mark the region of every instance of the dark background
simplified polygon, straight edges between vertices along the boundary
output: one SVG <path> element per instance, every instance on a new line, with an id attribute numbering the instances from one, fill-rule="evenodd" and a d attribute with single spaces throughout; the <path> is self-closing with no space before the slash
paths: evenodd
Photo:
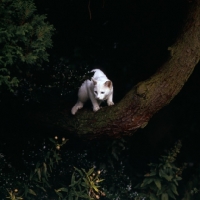
<path id="1" fill-rule="evenodd" d="M 90 4 L 91 20 L 88 7 L 89 1 L 81 0 L 64 0 L 56 1 L 36 0 L 36 5 L 40 14 L 47 14 L 48 21 L 55 26 L 56 30 L 53 39 L 53 48 L 49 50 L 50 58 L 50 62 L 58 58 L 62 57 L 67 59 L 73 57 L 74 54 L 79 54 L 79 60 L 84 59 L 88 61 L 90 69 L 98 67 L 104 71 L 113 82 L 114 86 L 114 102 L 120 101 L 129 89 L 140 81 L 144 80 L 151 76 L 168 58 L 169 54 L 167 48 L 174 43 L 181 31 L 188 12 L 189 2 L 185 0 L 140 0 L 136 1 L 126 0 L 121 1 L 91 0 Z M 185 162 L 197 165 L 199 161 L 200 151 L 199 147 L 200 105 L 199 107 L 200 97 L 199 89 L 200 81 L 199 76 L 200 70 L 198 65 L 180 93 L 173 99 L 171 103 L 156 114 L 145 128 L 136 132 L 131 137 L 125 138 L 129 147 L 129 163 L 139 169 L 146 168 L 146 163 L 155 158 L 163 153 L 165 149 L 169 149 L 178 139 L 182 139 L 183 143 L 182 152 L 178 158 L 180 163 Z M 22 150 L 33 141 L 39 144 L 46 137 L 65 134 L 63 131 L 36 124 L 27 120 L 27 111 L 34 104 L 24 106 L 24 102 L 19 101 L 15 98 L 11 99 L 4 99 L 1 104 L 2 108 L 1 114 L 3 118 L 1 129 L 2 136 L 1 145 L 2 152 L 7 155 L 10 162 L 19 167 L 22 165 L 19 161 Z M 93 144 L 93 151 L 98 143 L 98 148 L 105 148 L 107 143 L 103 140 L 97 141 L 83 141 L 79 139 L 72 139 L 69 143 L 69 148 L 79 151 L 88 148 Z M 66 103 L 73 104 L 77 90 L 70 96 L 71 100 L 67 97 L 58 101 L 66 100 Z M 44 109 L 45 105 L 40 104 L 39 107 Z"/>
<path id="2" fill-rule="evenodd" d="M 56 30 L 53 40 L 54 47 L 50 52 L 51 56 L 62 56 L 66 58 L 70 57 L 77 52 L 81 53 L 81 57 L 90 61 L 90 68 L 98 67 L 103 69 L 110 79 L 113 80 L 115 87 L 115 99 L 118 101 L 129 89 L 133 85 L 147 78 L 155 72 L 168 57 L 168 47 L 173 44 L 180 32 L 187 14 L 189 2 L 182 0 L 169 1 L 165 0 L 158 0 L 150 1 L 146 0 L 138 1 L 125 0 L 125 1 L 87 0 L 79 1 L 81 0 L 53 1 L 40 1 L 35 1 L 40 14 L 47 13 L 49 22 L 55 26 Z M 89 8 L 91 13 L 91 20 L 90 17 Z M 88 9 L 89 1 L 90 6 Z"/>

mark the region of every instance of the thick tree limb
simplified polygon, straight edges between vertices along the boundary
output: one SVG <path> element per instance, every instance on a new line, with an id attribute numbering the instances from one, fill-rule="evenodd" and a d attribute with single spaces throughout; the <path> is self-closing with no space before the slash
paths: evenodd
<path id="1" fill-rule="evenodd" d="M 87 136 L 91 138 L 95 138 L 104 135 L 115 137 L 119 137 L 125 134 L 129 134 L 133 131 L 145 126 L 153 115 L 172 100 L 179 92 L 193 71 L 200 58 L 200 0 L 197 0 L 192 6 L 182 34 L 177 40 L 175 44 L 169 48 L 170 53 L 171 55 L 167 62 L 151 77 L 147 80 L 139 83 L 129 91 L 121 101 L 114 106 L 110 107 L 106 107 L 95 113 L 84 109 L 79 111 L 76 116 L 72 116 L 67 112 L 63 112 L 58 118 L 56 124 L 63 128 L 74 132 L 81 136 Z"/>

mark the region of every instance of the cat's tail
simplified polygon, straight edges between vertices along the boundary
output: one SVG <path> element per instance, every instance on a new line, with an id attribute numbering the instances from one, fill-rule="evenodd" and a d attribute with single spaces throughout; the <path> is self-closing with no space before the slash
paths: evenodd
<path id="1" fill-rule="evenodd" d="M 94 72 L 94 74 L 93 78 L 97 78 L 102 76 L 103 78 L 103 76 L 107 78 L 105 74 L 99 69 L 94 69 L 90 72 Z"/>
<path id="2" fill-rule="evenodd" d="M 95 73 L 96 72 L 102 71 L 98 69 L 94 69 L 92 70 L 90 71 Z"/>

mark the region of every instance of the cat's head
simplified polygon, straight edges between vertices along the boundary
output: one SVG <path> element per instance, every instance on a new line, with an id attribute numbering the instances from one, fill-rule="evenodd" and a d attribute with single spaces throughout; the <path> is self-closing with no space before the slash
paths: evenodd
<path id="1" fill-rule="evenodd" d="M 113 86 L 112 87 L 112 82 L 109 80 L 108 80 L 105 82 L 101 81 L 97 81 L 92 78 L 92 79 L 94 86 L 94 95 L 97 100 L 101 100 L 102 101 L 107 99 L 109 94 L 111 93 Z"/>

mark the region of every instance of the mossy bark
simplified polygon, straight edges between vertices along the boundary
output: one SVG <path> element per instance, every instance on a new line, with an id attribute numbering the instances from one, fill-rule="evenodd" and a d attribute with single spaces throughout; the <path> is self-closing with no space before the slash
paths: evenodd
<path id="1" fill-rule="evenodd" d="M 152 116 L 163 107 L 169 103 L 179 92 L 193 71 L 200 58 L 200 0 L 197 0 L 191 4 L 191 8 L 184 28 L 182 33 L 173 46 L 169 47 L 170 57 L 166 63 L 151 77 L 149 79 L 139 83 L 129 91 L 121 101 L 112 107 L 105 107 L 95 113 L 84 109 L 78 112 L 76 116 L 70 116 L 66 113 L 62 111 L 62 116 L 60 116 L 57 124 L 64 129 L 69 130 L 81 136 L 85 136 L 90 138 L 94 138 L 106 135 L 113 137 L 119 137 L 123 135 L 133 133 L 133 131 L 144 127 Z"/>

